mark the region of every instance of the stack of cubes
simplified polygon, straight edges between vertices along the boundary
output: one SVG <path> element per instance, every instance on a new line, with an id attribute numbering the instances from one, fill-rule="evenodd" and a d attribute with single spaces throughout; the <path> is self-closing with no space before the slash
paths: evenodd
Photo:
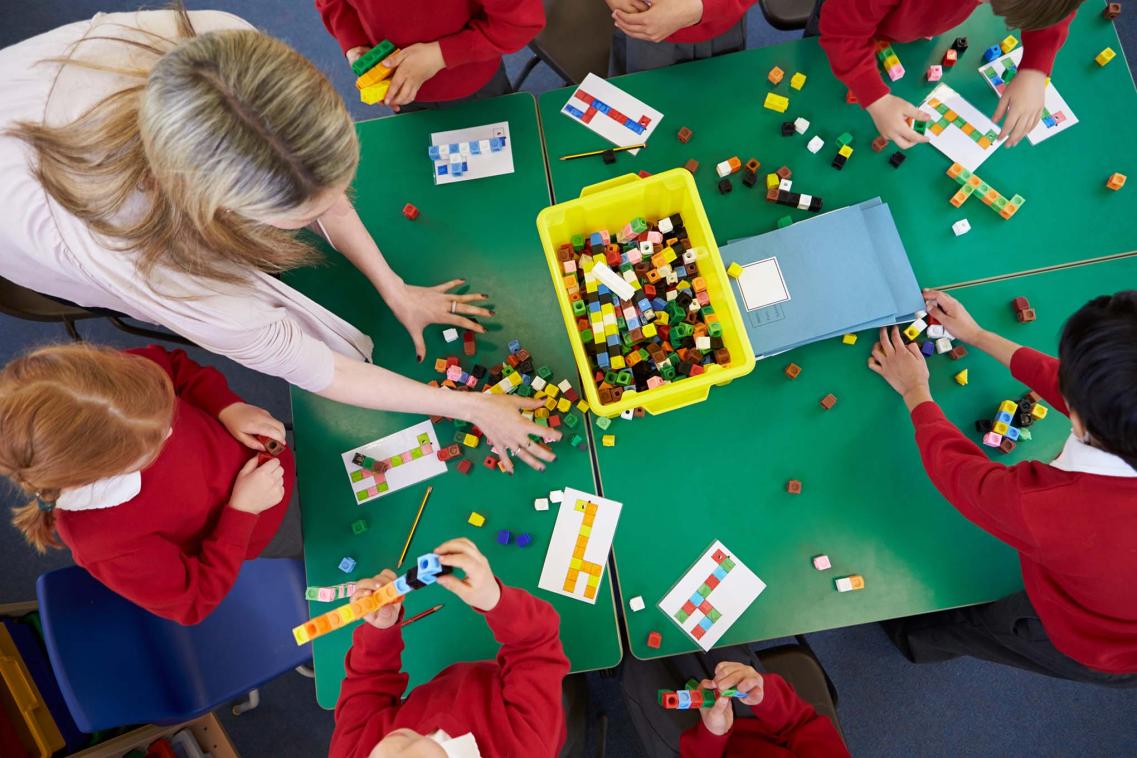
<path id="1" fill-rule="evenodd" d="M 1040 403 L 1038 395 L 1030 391 L 1018 401 L 1005 400 L 999 405 L 994 420 L 984 419 L 977 421 L 975 425 L 978 433 L 982 435 L 982 443 L 986 446 L 1000 449 L 1004 453 L 1012 452 L 1020 441 L 1031 439 L 1030 426 L 1046 417 L 1049 410 Z"/>

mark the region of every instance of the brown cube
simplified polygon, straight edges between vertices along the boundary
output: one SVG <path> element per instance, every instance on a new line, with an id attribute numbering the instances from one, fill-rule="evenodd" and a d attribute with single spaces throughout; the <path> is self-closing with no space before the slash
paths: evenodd
<path id="1" fill-rule="evenodd" d="M 714 359 L 716 364 L 721 365 L 728 365 L 731 359 L 729 350 L 725 348 L 721 348 L 714 351 Z"/>
<path id="2" fill-rule="evenodd" d="M 699 162 L 695 159 L 691 159 L 686 162 L 684 166 L 691 174 L 695 174 L 699 166 Z"/>
<path id="3" fill-rule="evenodd" d="M 1031 308 L 1029 301 L 1026 297 L 1019 296 L 1012 300 L 1012 307 L 1017 312 Z"/>
<path id="4" fill-rule="evenodd" d="M 785 367 L 784 372 L 787 377 L 792 380 L 797 378 L 801 372 L 801 367 L 792 362 Z"/>
<path id="5" fill-rule="evenodd" d="M 678 140 L 682 143 L 686 144 L 693 137 L 693 132 L 688 128 L 684 126 L 679 129 L 677 136 Z"/>
<path id="6" fill-rule="evenodd" d="M 767 190 L 766 197 L 767 202 L 777 202 L 779 195 L 779 187 L 774 187 Z"/>
<path id="7" fill-rule="evenodd" d="M 1015 449 L 1016 445 L 1015 441 L 1012 440 L 1004 436 L 1000 445 L 1002 452 L 1006 453 L 1010 453 Z"/>
<path id="8" fill-rule="evenodd" d="M 962 345 L 955 345 L 949 353 L 949 355 L 952 360 L 957 360 L 961 359 L 967 355 L 967 349 Z"/>
<path id="9" fill-rule="evenodd" d="M 790 169 L 786 166 L 782 166 L 775 172 L 779 178 L 784 180 L 792 178 L 792 173 Z"/>
<path id="10" fill-rule="evenodd" d="M 819 401 L 821 406 L 826 410 L 830 410 L 836 405 L 837 401 L 836 396 L 831 393 L 828 394 Z"/>
<path id="11" fill-rule="evenodd" d="M 1027 308 L 1017 312 L 1016 316 L 1018 321 L 1021 323 L 1026 323 L 1036 321 L 1036 311 L 1032 308 Z"/>
<path id="12" fill-rule="evenodd" d="M 751 171 L 756 173 L 759 169 L 761 165 L 759 161 L 755 158 L 751 158 L 745 163 L 745 168 Z"/>
<path id="13" fill-rule="evenodd" d="M 872 150 L 875 152 L 880 152 L 884 150 L 888 143 L 888 139 L 878 135 L 871 143 Z"/>
<path id="14" fill-rule="evenodd" d="M 1120 3 L 1113 2 L 1108 3 L 1102 14 L 1103 18 L 1108 20 L 1112 20 L 1116 18 L 1120 15 L 1122 8 Z"/>
<path id="15" fill-rule="evenodd" d="M 792 479 L 787 482 L 786 487 L 786 491 L 790 494 L 800 494 L 802 491 L 802 483 L 798 480 L 792 480 Z"/>

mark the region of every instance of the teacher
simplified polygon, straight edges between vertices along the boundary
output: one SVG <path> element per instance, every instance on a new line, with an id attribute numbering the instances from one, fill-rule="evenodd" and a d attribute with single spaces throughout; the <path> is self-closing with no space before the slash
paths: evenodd
<path id="1" fill-rule="evenodd" d="M 90 20 L 66 25 L 0 51 L 0 99 L 5 105 L 0 120 L 0 275 L 26 287 L 87 307 L 109 308 L 169 328 L 213 352 L 327 398 L 360 407 L 460 418 L 476 424 L 493 444 L 540 470 L 554 455 L 528 435 L 552 442 L 560 433 L 534 424 L 520 413 L 541 403 L 524 398 L 436 389 L 370 363 L 373 343 L 365 334 L 275 278 L 274 274 L 318 261 L 318 253 L 294 234 L 305 226 L 316 229 L 369 280 L 411 336 L 420 361 L 424 358 L 423 328 L 434 323 L 485 331 L 469 317 L 494 315 L 478 304 L 486 295 L 452 293 L 462 279 L 426 288 L 405 283 L 389 266 L 345 194 L 358 165 L 359 147 L 351 119 L 333 86 L 311 63 L 283 43 L 225 12 L 173 10 L 99 15 Z"/>

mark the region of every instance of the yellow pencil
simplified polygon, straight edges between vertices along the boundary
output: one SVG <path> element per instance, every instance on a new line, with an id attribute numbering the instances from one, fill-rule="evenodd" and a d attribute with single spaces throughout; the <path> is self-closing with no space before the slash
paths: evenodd
<path id="1" fill-rule="evenodd" d="M 401 568 L 403 564 L 416 529 L 428 499 L 432 491 L 432 486 L 428 486 L 425 493 L 409 533 L 397 564 L 397 568 Z"/>
<path id="2" fill-rule="evenodd" d="M 613 147 L 581 153 L 562 156 L 560 158 L 561 161 L 567 160 L 598 155 L 602 154 L 609 151 L 617 152 L 646 147 L 646 143 L 632 145 L 619 147 Z"/>

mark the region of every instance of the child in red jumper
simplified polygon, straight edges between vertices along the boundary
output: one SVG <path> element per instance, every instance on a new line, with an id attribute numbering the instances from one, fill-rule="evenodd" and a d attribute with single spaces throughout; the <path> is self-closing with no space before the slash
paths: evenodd
<path id="1" fill-rule="evenodd" d="M 905 149 L 928 138 L 916 133 L 907 120 L 929 120 L 929 116 L 902 99 L 891 95 L 878 70 L 874 47 L 875 40 L 907 42 L 944 33 L 966 20 L 978 5 L 988 0 L 817 0 L 806 34 L 820 32 L 820 43 L 828 56 L 833 71 L 869 113 L 879 134 Z M 1005 121 L 999 136 L 1007 138 L 1006 146 L 1013 146 L 1039 123 L 1043 110 L 1046 84 L 1057 52 L 1067 38 L 1070 22 L 1082 0 L 989 0 L 995 15 L 1003 17 L 1009 27 L 1022 29 L 1023 56 L 1016 76 L 1007 86 L 992 117 L 995 122 Z M 976 40 L 971 40 L 972 49 L 985 47 Z M 962 64 L 973 72 L 975 63 Z M 919 77 L 923 72 L 908 72 Z"/>
<path id="2" fill-rule="evenodd" d="M 982 329 L 955 298 L 943 292 L 926 291 L 927 311 L 951 333 L 1008 366 L 1013 376 L 1035 390 L 1050 407 L 1070 417 L 1072 431 L 1061 454 L 1049 464 L 1031 460 L 1008 466 L 992 462 L 982 450 L 947 419 L 931 397 L 925 360 L 914 344 L 905 345 L 895 327 L 890 335 L 883 331 L 868 364 L 902 395 L 911 415 L 922 460 L 935 486 L 966 518 L 1018 550 L 1025 590 L 990 604 L 942 612 L 886 624 L 892 639 L 911 661 L 928 662 L 969 655 L 1057 677 L 1121 687 L 1137 685 L 1137 511 L 1137 290 L 1093 299 L 1066 321 L 1057 360 Z"/>
<path id="3" fill-rule="evenodd" d="M 545 25 L 543 0 L 431 0 L 427 2 L 407 2 L 403 0 L 316 0 L 316 6 L 327 29 L 336 38 L 350 64 L 383 39 L 389 40 L 400 50 L 384 61 L 385 65 L 396 68 L 384 104 L 397 111 L 445 102 L 507 94 L 512 90 L 502 62 L 502 55 L 515 52 L 530 42 Z"/>
<path id="4" fill-rule="evenodd" d="M 611 10 L 616 29 L 613 39 L 612 67 L 615 74 L 647 70 L 739 51 L 745 48 L 745 13 L 757 0 L 604 0 Z"/>
<path id="5" fill-rule="evenodd" d="M 295 467 L 289 450 L 260 464 L 256 452 L 265 449 L 258 436 L 284 442 L 284 427 L 264 410 L 242 403 L 218 371 L 197 365 L 180 350 L 171 352 L 155 346 L 123 352 L 77 344 L 42 348 L 12 361 L 0 374 L 0 471 L 36 500 L 16 510 L 13 522 L 39 551 L 67 544 L 75 561 L 112 590 L 157 615 L 187 625 L 200 622 L 223 600 L 235 581 L 243 561 L 258 556 L 273 539 L 286 512 Z"/>
<path id="6" fill-rule="evenodd" d="M 403 604 L 388 605 L 371 615 L 356 630 L 345 663 L 346 674 L 335 711 L 336 725 L 330 749 L 330 758 L 388 758 L 392 756 L 439 758 L 482 755 L 486 758 L 524 756 L 542 758 L 556 755 L 565 738 L 565 720 L 562 708 L 562 682 L 570 667 L 559 638 L 559 617 L 551 606 L 522 590 L 501 585 L 493 575 L 487 560 L 470 540 L 459 537 L 436 548 L 443 564 L 463 570 L 464 580 L 452 574 L 439 577 L 437 583 L 483 614 L 501 647 L 496 660 L 455 663 L 402 698 L 409 677 L 400 671 L 403 643 L 399 621 Z M 373 580 L 362 580 L 353 601 L 396 579 L 394 573 L 387 569 Z"/>

